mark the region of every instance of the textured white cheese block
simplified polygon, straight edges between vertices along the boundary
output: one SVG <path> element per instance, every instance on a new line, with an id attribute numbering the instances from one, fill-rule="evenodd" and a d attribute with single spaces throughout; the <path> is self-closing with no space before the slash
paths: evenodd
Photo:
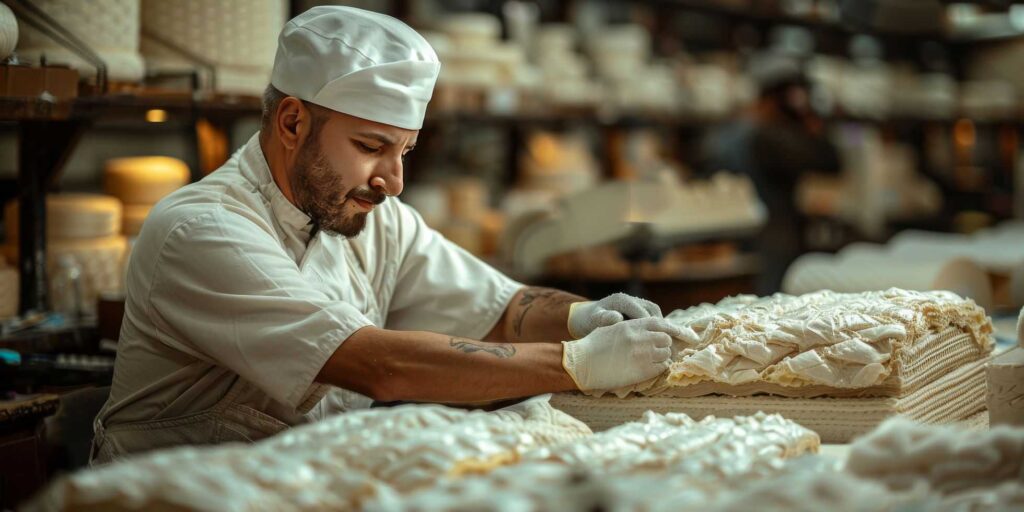
<path id="1" fill-rule="evenodd" d="M 134 237 L 138 235 L 141 230 L 144 221 L 152 208 L 153 206 L 144 204 L 139 205 L 129 204 L 124 205 L 122 232 L 126 237 Z"/>
<path id="2" fill-rule="evenodd" d="M 51 240 L 48 245 L 48 270 L 50 277 L 54 276 L 58 268 L 56 263 L 66 255 L 73 256 L 83 272 L 82 297 L 85 310 L 90 313 L 95 311 L 97 297 L 101 292 L 120 291 L 123 287 L 123 265 L 127 247 L 126 239 L 122 235 L 104 238 L 71 240 Z"/>
<path id="3" fill-rule="evenodd" d="M 12 317 L 17 314 L 19 297 L 19 274 L 16 268 L 8 266 L 3 262 L 3 258 L 0 258 L 0 319 Z"/>
<path id="4" fill-rule="evenodd" d="M 153 205 L 165 196 L 187 184 L 190 178 L 189 167 L 183 162 L 175 158 L 163 156 L 146 156 L 111 159 L 106 162 L 104 172 L 104 188 L 106 193 L 118 198 L 126 205 Z"/>
<path id="5" fill-rule="evenodd" d="M 268 83 L 276 51 L 278 35 L 287 19 L 288 2 L 284 0 L 220 0 L 213 2 L 206 0 L 144 0 L 142 6 L 142 25 L 146 33 L 153 35 L 212 63 L 215 69 L 215 91 L 226 93 L 259 95 Z M 150 68 L 156 70 L 196 69 L 198 66 L 155 39 L 143 36 L 141 47 Z"/>
<path id="6" fill-rule="evenodd" d="M 71 193 L 67 194 L 50 194 L 46 200 L 47 222 L 46 232 L 48 240 L 65 239 L 84 239 L 110 237 L 120 233 L 122 221 L 122 204 L 116 198 L 104 195 Z M 9 236 L 9 240 L 17 240 L 19 211 L 17 201 L 8 202 L 5 212 L 5 229 Z"/>
<path id="7" fill-rule="evenodd" d="M 358 510 L 366 499 L 382 494 L 402 493 L 434 485 L 440 478 L 487 471 L 498 465 L 513 463 L 527 449 L 564 443 L 592 434 L 583 424 L 554 409 L 543 399 L 535 399 L 492 413 L 458 410 L 436 405 L 412 405 L 359 411 L 332 416 L 316 423 L 300 426 L 252 445 L 236 443 L 214 447 L 184 447 L 150 453 L 61 478 L 33 505 L 41 510 Z"/>
<path id="8" fill-rule="evenodd" d="M 18 41 L 18 23 L 12 11 L 4 4 L 0 4 L 0 60 L 4 59 L 12 53 Z"/>
<path id="9" fill-rule="evenodd" d="M 140 19 L 140 0 L 32 0 L 34 4 L 89 46 L 105 62 L 110 80 L 134 82 L 142 80 L 145 70 L 139 47 Z M 66 49 L 47 36 L 24 23 L 19 21 L 20 38 L 18 46 L 18 55 L 23 59 L 36 60 L 45 55 L 48 62 L 68 64 L 79 70 L 85 77 L 93 77 L 95 68 L 76 54 Z"/>

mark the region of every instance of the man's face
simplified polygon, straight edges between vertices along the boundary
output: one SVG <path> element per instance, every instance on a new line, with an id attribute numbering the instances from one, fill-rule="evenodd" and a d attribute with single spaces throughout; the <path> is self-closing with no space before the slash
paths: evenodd
<path id="1" fill-rule="evenodd" d="M 403 185 L 403 158 L 415 145 L 418 132 L 366 120 L 320 108 L 314 115 L 324 116 L 311 124 L 312 133 L 307 137 L 297 156 L 290 176 L 291 186 L 297 206 L 323 231 L 348 237 L 356 236 L 364 228 L 368 214 L 389 195 L 399 195 Z"/>

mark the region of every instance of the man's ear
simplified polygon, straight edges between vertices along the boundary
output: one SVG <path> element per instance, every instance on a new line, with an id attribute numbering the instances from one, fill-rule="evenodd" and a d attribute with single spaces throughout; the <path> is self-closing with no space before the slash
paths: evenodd
<path id="1" fill-rule="evenodd" d="M 310 126 L 311 114 L 299 98 L 289 96 L 281 100 L 275 116 L 275 125 L 282 145 L 288 150 L 294 150 L 301 146 Z"/>

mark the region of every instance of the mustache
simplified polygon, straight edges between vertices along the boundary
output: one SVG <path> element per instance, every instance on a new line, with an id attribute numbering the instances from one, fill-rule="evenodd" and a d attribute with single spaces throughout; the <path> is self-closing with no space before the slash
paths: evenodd
<path id="1" fill-rule="evenodd" d="M 347 195 L 348 198 L 353 198 L 372 203 L 372 204 L 377 205 L 381 204 L 387 197 L 386 193 L 363 186 L 352 190 Z"/>

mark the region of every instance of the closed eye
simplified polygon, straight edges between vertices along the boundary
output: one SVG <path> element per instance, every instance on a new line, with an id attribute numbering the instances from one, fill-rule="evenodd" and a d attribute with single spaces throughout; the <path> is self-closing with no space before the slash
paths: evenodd
<path id="1" fill-rule="evenodd" d="M 353 139 L 353 142 L 360 151 L 371 154 L 380 151 L 380 147 L 373 147 L 366 144 L 360 141 Z"/>

